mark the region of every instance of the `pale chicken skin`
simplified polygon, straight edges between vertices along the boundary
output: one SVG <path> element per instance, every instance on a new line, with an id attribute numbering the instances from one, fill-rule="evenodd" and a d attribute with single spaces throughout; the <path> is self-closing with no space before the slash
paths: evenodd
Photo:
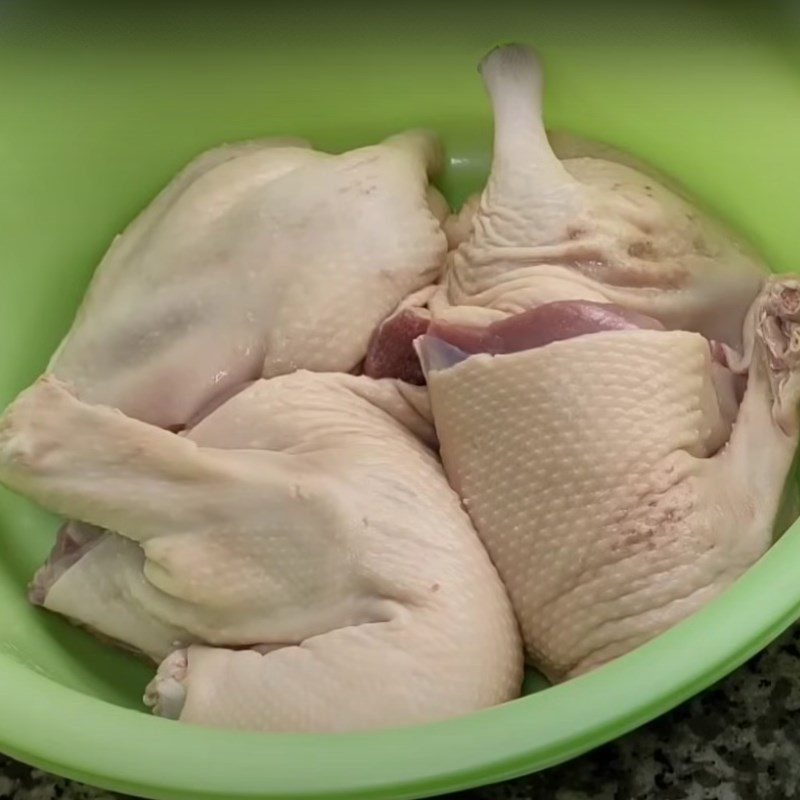
<path id="1" fill-rule="evenodd" d="M 586 300 L 611 303 L 652 316 L 669 329 L 691 330 L 738 348 L 744 317 L 765 278 L 766 268 L 743 242 L 652 177 L 626 164 L 605 158 L 581 157 L 560 161 L 551 148 L 542 119 L 542 78 L 540 65 L 530 47 L 510 45 L 491 51 L 480 68 L 491 99 L 495 122 L 494 156 L 490 178 L 481 198 L 472 200 L 445 225 L 452 247 L 444 283 L 429 304 L 433 317 L 479 325 L 555 300 Z M 580 151 L 573 140 L 561 136 L 564 153 Z"/>
<path id="2" fill-rule="evenodd" d="M 530 350 L 516 343 L 498 355 L 469 355 L 461 349 L 465 331 L 443 327 L 419 342 L 446 471 L 470 514 L 509 591 L 523 631 L 528 657 L 554 681 L 572 677 L 628 652 L 685 618 L 724 590 L 764 553 L 771 543 L 798 442 L 800 387 L 800 283 L 795 277 L 771 278 L 749 313 L 744 329 L 745 354 L 729 354 L 733 371 L 749 375 L 744 398 L 735 414 L 716 373 L 710 343 L 697 333 L 630 327 L 568 337 L 539 346 L 540 332 L 534 331 Z M 472 341 L 493 341 L 475 331 Z"/>
<path id="3" fill-rule="evenodd" d="M 449 210 L 428 181 L 441 165 L 441 147 L 433 134 L 411 131 L 372 146 L 337 155 L 315 151 L 301 142 L 266 140 L 230 145 L 209 151 L 192 162 L 115 241 L 99 266 L 75 323 L 48 370 L 73 385 L 81 399 L 118 408 L 131 416 L 164 428 L 185 428 L 249 381 L 302 369 L 349 372 L 363 360 L 373 329 L 409 294 L 437 280 L 448 249 L 440 221 Z"/>
<path id="4" fill-rule="evenodd" d="M 205 152 L 189 164 L 114 242 L 98 268 L 74 324 L 50 364 L 49 372 L 71 384 L 81 399 L 118 408 L 130 416 L 173 431 L 190 427 L 251 381 L 300 369 L 348 372 L 363 360 L 372 330 L 403 298 L 439 277 L 446 253 L 446 240 L 440 222 L 450 210 L 428 180 L 441 166 L 441 147 L 434 134 L 411 130 L 376 145 L 337 155 L 314 151 L 302 140 L 265 139 L 228 145 Z M 60 530 L 55 555 L 33 579 L 30 598 L 41 605 L 64 562 L 64 554 L 79 554 L 94 545 L 101 531 L 70 522 Z M 117 579 L 105 565 L 93 578 L 101 583 Z M 105 542 L 101 551 L 110 560 L 116 544 Z M 53 596 L 47 607 L 70 614 Z"/>
<path id="5" fill-rule="evenodd" d="M 503 585 L 427 442 L 432 440 L 424 391 L 395 382 L 350 376 L 302 372 L 256 383 L 216 411 L 186 437 L 152 427 L 106 407 L 82 403 L 57 378 L 44 378 L 14 403 L 0 424 L 0 481 L 56 512 L 111 530 L 58 577 L 51 591 L 78 621 L 157 658 L 169 655 L 146 697 L 159 713 L 185 721 L 219 727 L 272 731 L 340 731 L 410 724 L 458 715 L 513 699 L 520 691 L 523 656 L 517 625 Z"/>

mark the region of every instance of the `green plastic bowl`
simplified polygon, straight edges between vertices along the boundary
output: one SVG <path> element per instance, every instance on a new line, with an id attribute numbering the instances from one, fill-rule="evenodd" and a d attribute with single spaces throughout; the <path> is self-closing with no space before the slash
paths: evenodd
<path id="1" fill-rule="evenodd" d="M 106 6 L 48 5 L 5 1 L 0 14 L 0 404 L 5 404 L 42 369 L 69 323 L 93 269 L 110 240 L 191 155 L 220 142 L 271 134 L 303 134 L 323 148 L 347 148 L 408 126 L 429 125 L 443 132 L 451 162 L 442 184 L 454 203 L 479 186 L 486 173 L 490 125 L 488 107 L 474 66 L 497 40 L 520 39 L 537 43 L 547 63 L 547 122 L 625 147 L 683 181 L 699 198 L 750 236 L 778 271 L 800 266 L 800 29 L 791 4 L 753 7 L 688 3 L 547 7 L 419 3 L 387 6 L 349 3 L 241 6 Z M 0 751 L 51 771 L 119 791 L 156 798 L 405 797 L 426 795 L 516 776 L 566 760 L 639 725 L 717 680 L 771 640 L 800 613 L 800 524 L 796 526 L 725 595 L 688 621 L 639 650 L 585 677 L 485 712 L 426 727 L 342 736 L 256 735 L 187 727 L 150 717 L 139 701 L 152 670 L 27 604 L 24 585 L 49 549 L 57 521 L 18 498 L 0 492 Z"/>

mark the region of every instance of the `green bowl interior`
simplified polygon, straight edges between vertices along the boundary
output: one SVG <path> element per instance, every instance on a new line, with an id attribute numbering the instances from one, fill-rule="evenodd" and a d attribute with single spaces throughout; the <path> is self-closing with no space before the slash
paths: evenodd
<path id="1" fill-rule="evenodd" d="M 487 172 L 491 129 L 488 109 L 474 64 L 498 40 L 534 41 L 547 61 L 547 123 L 609 141 L 656 164 L 753 240 L 777 271 L 792 269 L 800 248 L 800 47 L 800 19 L 786 3 L 759 7 L 673 3 L 486 8 L 411 2 L 389 8 L 351 2 L 292 9 L 292 4 L 175 7 L 72 10 L 55 4 L 8 2 L 0 13 L 0 406 L 38 375 L 68 326 L 93 270 L 110 240 L 190 156 L 221 142 L 272 134 L 304 135 L 323 148 L 340 149 L 365 143 L 408 126 L 430 126 L 443 133 L 450 161 L 440 184 L 454 205 L 480 186 Z M 58 772 L 130 793 L 159 797 L 396 797 L 426 794 L 515 775 L 562 761 L 644 722 L 722 676 L 776 635 L 800 611 L 800 526 L 796 526 L 728 593 L 689 621 L 631 655 L 579 680 L 477 715 L 421 728 L 346 736 L 261 736 L 188 728 L 146 716 L 139 701 L 151 669 L 27 604 L 24 587 L 51 544 L 57 520 L 0 489 L 0 750 Z"/>

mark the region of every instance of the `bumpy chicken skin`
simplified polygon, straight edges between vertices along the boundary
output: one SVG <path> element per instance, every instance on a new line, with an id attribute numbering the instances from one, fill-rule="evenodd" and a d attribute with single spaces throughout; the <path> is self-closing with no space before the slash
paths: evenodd
<path id="1" fill-rule="evenodd" d="M 533 330 L 530 349 L 470 356 L 459 348 L 464 331 L 442 328 L 420 342 L 446 472 L 469 512 L 508 589 L 521 623 L 529 658 L 555 680 L 574 676 L 631 650 L 689 615 L 723 591 L 770 547 L 798 441 L 800 390 L 800 283 L 794 277 L 771 278 L 749 312 L 744 329 L 745 353 L 721 371 L 747 373 L 747 389 L 735 415 L 708 341 L 697 333 L 634 328 L 585 333 L 539 346 L 539 333 Z M 518 346 L 522 323 L 512 330 Z"/>
<path id="2" fill-rule="evenodd" d="M 185 438 L 153 427 L 105 407 L 81 403 L 57 380 L 47 377 L 21 396 L 0 424 L 0 480 L 54 511 L 119 533 L 106 535 L 58 577 L 50 593 L 69 603 L 73 617 L 108 636 L 161 658 L 182 644 L 189 646 L 168 657 L 147 698 L 161 714 L 208 725 L 270 731 L 337 731 L 408 724 L 453 716 L 506 701 L 519 694 L 523 651 L 506 591 L 432 451 L 419 438 L 433 435 L 424 413 L 425 392 L 398 383 L 338 374 L 297 373 L 257 383 L 224 405 Z"/>
<path id="3" fill-rule="evenodd" d="M 115 241 L 98 268 L 74 325 L 50 364 L 50 372 L 72 385 L 82 400 L 118 408 L 130 416 L 173 431 L 190 427 L 252 380 L 302 369 L 349 371 L 363 359 L 374 327 L 407 295 L 438 278 L 447 248 L 440 222 L 449 209 L 428 180 L 441 164 L 441 146 L 434 135 L 411 130 L 376 145 L 337 155 L 314 151 L 304 141 L 267 139 L 224 146 L 205 153 L 189 164 Z M 101 531 L 72 522 L 61 530 L 54 556 L 32 582 L 32 601 L 42 603 L 67 552 L 86 551 L 99 542 Z M 96 581 L 113 585 L 114 552 L 126 545 L 107 540 L 90 557 L 98 566 Z"/>
<path id="4" fill-rule="evenodd" d="M 183 429 L 249 381 L 302 369 L 348 372 L 364 358 L 372 331 L 407 295 L 437 280 L 445 259 L 446 239 L 439 220 L 445 212 L 428 182 L 441 163 L 441 147 L 433 134 L 409 131 L 376 145 L 334 156 L 292 142 L 267 140 L 233 145 L 210 151 L 192 162 L 114 243 L 100 265 L 74 325 L 51 364 L 50 372 L 72 384 L 82 399 L 119 408 L 128 415 L 164 428 Z"/>

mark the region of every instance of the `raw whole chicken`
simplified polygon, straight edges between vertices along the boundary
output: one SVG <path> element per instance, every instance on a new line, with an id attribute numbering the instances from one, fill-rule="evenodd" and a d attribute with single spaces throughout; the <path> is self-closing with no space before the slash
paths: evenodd
<path id="1" fill-rule="evenodd" d="M 749 311 L 744 328 L 744 353 L 712 346 L 699 333 L 664 330 L 658 322 L 618 308 L 576 301 L 548 304 L 483 329 L 436 323 L 419 343 L 446 472 L 464 502 L 510 594 L 522 627 L 528 657 L 554 681 L 575 676 L 625 653 L 677 623 L 724 590 L 765 552 L 772 542 L 798 442 L 800 390 L 800 280 L 793 277 L 771 278 Z M 747 374 L 747 387 L 740 405 L 736 374 Z"/>
<path id="2" fill-rule="evenodd" d="M 114 531 L 69 559 L 50 590 L 60 609 L 99 632 L 160 659 L 170 653 L 148 693 L 148 701 L 163 715 L 206 725 L 270 731 L 336 731 L 409 724 L 461 714 L 508 700 L 520 693 L 523 660 L 517 625 L 503 586 L 430 447 L 432 432 L 425 415 L 426 393 L 398 382 L 305 371 L 256 383 L 219 408 L 185 437 L 134 420 L 111 408 L 81 402 L 56 378 L 46 377 L 16 400 L 0 424 L 0 480 L 57 513 Z"/>
<path id="3" fill-rule="evenodd" d="M 253 141 L 219 148 L 201 155 L 176 178 L 114 243 L 99 267 L 74 326 L 50 365 L 50 372 L 73 385 L 81 399 L 118 408 L 130 416 L 168 429 L 183 429 L 249 381 L 302 369 L 349 372 L 363 360 L 373 329 L 409 294 L 436 281 L 445 260 L 446 240 L 439 221 L 449 210 L 427 180 L 441 164 L 441 148 L 433 134 L 411 131 L 388 139 L 384 143 L 338 155 L 317 152 L 302 143 L 280 140 Z"/>

